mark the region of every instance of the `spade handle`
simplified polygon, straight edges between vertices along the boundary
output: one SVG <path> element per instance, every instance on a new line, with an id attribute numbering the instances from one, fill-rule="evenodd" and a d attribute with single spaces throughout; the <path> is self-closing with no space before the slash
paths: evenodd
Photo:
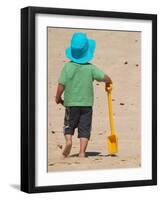
<path id="1" fill-rule="evenodd" d="M 115 134 L 114 123 L 113 117 L 112 102 L 112 93 L 111 95 L 112 91 L 112 85 L 111 83 L 110 88 L 107 93 L 108 104 L 109 112 L 109 119 L 110 125 L 111 135 Z"/>

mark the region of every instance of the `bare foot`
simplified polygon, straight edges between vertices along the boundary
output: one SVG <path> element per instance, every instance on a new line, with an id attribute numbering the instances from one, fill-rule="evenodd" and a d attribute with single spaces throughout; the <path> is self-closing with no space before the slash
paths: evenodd
<path id="1" fill-rule="evenodd" d="M 67 157 L 63 155 L 63 152 L 60 157 L 61 160 L 63 160 Z"/>
<path id="2" fill-rule="evenodd" d="M 84 158 L 87 156 L 85 154 L 88 143 L 88 139 L 86 138 L 80 138 L 80 147 L 79 156 L 80 158 Z"/>
<path id="3" fill-rule="evenodd" d="M 85 153 L 79 153 L 79 157 L 81 158 L 85 158 L 86 157 Z"/>
<path id="4" fill-rule="evenodd" d="M 72 145 L 72 143 L 67 143 L 64 149 L 62 154 L 63 156 L 63 158 L 69 157 L 68 156 L 70 153 Z"/>

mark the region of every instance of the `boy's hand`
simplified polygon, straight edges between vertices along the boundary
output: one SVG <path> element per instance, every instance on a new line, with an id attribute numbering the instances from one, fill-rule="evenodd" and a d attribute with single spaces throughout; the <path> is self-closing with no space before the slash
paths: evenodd
<path id="1" fill-rule="evenodd" d="M 107 92 L 111 92 L 112 90 L 112 82 L 111 78 L 107 75 L 105 74 L 103 82 L 104 80 L 105 84 L 105 91 Z"/>
<path id="2" fill-rule="evenodd" d="M 111 92 L 112 90 L 112 84 L 110 83 L 111 84 L 107 83 L 106 82 L 105 87 L 106 92 Z"/>
<path id="3" fill-rule="evenodd" d="M 56 94 L 55 101 L 58 105 L 60 102 L 63 106 L 64 104 L 64 100 L 62 100 L 61 95 L 63 94 L 64 90 L 64 85 L 60 84 L 58 84 L 57 90 Z"/>
<path id="4" fill-rule="evenodd" d="M 61 97 L 57 97 L 56 96 L 55 101 L 57 104 L 62 103 L 60 104 L 64 105 L 64 101 Z"/>
<path id="5" fill-rule="evenodd" d="M 64 100 L 62 99 L 61 98 L 60 102 L 64 107 Z"/>

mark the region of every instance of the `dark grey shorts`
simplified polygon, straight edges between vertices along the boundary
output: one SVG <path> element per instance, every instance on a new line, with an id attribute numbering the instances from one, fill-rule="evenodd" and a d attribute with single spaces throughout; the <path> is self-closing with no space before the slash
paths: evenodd
<path id="1" fill-rule="evenodd" d="M 90 139 L 91 128 L 92 122 L 92 107 L 90 106 L 86 107 L 78 106 L 74 106 L 70 107 L 66 107 L 64 121 L 64 134 L 69 134 L 73 135 L 76 128 L 78 128 L 78 138 L 82 138 L 82 137 Z"/>

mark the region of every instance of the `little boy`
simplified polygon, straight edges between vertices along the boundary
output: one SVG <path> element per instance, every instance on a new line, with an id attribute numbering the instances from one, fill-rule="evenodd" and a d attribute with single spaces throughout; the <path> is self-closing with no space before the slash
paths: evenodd
<path id="1" fill-rule="evenodd" d="M 92 108 L 94 100 L 93 87 L 93 81 L 95 80 L 105 82 L 106 86 L 106 90 L 107 92 L 109 87 L 112 82 L 110 78 L 94 65 L 88 62 L 93 59 L 93 55 L 96 47 L 96 42 L 88 38 L 85 33 L 78 32 L 73 34 L 71 41 L 71 46 L 66 49 L 66 56 L 71 60 L 65 64 L 62 70 L 59 78 L 56 96 L 55 100 L 57 104 L 61 103 L 66 107 L 64 121 L 64 134 L 66 142 L 66 145 L 63 151 L 63 157 L 67 157 L 70 153 L 72 145 L 72 137 L 76 128 L 78 128 L 78 137 L 80 140 L 80 146 L 79 157 L 85 157 L 85 154 L 89 139 L 90 139 L 92 119 Z M 64 91 L 64 102 L 61 97 Z"/>

